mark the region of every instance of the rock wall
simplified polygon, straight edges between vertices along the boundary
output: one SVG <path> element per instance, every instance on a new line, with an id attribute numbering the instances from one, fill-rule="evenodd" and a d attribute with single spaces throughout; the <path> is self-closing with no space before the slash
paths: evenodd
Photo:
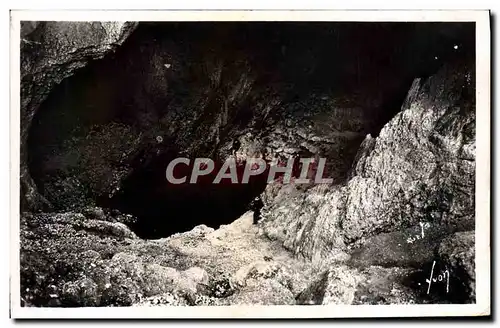
<path id="1" fill-rule="evenodd" d="M 406 86 L 412 74 L 398 69 L 405 62 L 403 57 L 383 69 L 373 64 L 374 58 L 358 58 L 363 46 L 372 52 L 374 48 L 359 42 L 351 43 L 346 40 L 356 26 L 333 30 L 325 26 L 311 26 L 305 35 L 315 35 L 318 40 L 302 36 L 296 40 L 302 46 L 286 44 L 297 34 L 296 28 L 285 25 L 275 28 L 262 24 L 169 24 L 141 23 L 133 34 L 124 24 L 122 34 L 101 30 L 99 24 L 70 26 L 51 23 L 48 31 L 35 29 L 34 40 L 46 40 L 47 55 L 40 51 L 37 67 L 26 65 L 26 72 L 41 71 L 40 76 L 58 76 L 52 81 L 59 81 L 84 65 L 83 59 L 100 57 L 130 34 L 117 51 L 65 80 L 56 86 L 41 80 L 35 82 L 43 91 L 27 91 L 23 101 L 30 102 L 30 94 L 44 94 L 53 89 L 31 126 L 29 122 L 34 110 L 22 110 L 29 114 L 23 122 L 23 141 L 29 128 L 29 168 L 41 194 L 58 210 L 74 210 L 94 203 L 110 208 L 125 190 L 125 181 L 143 168 L 153 172 L 147 190 L 149 199 L 161 197 L 165 167 L 172 156 L 203 157 L 224 160 L 229 156 L 232 141 L 237 138 L 243 144 L 237 156 L 244 157 L 264 154 L 269 160 L 276 156 L 289 157 L 296 153 L 329 157 L 327 172 L 337 182 L 344 181 L 357 148 L 380 114 L 394 110 L 381 105 L 394 96 L 394 90 Z M 355 57 L 366 70 L 357 69 L 357 78 L 352 81 L 354 61 Z M 374 28 L 374 37 L 385 38 L 386 27 Z M 404 29 L 393 43 L 412 36 L 411 30 Z M 372 55 L 380 60 L 387 60 L 392 55 L 381 52 Z M 343 42 L 320 44 L 319 40 L 329 40 L 335 37 Z M 265 31 L 272 31 L 272 38 L 261 38 Z M 75 44 L 75 50 L 65 43 L 70 38 Z M 30 84 L 27 77 L 22 80 L 27 89 Z M 58 68 L 53 75 L 48 74 L 52 67 Z"/>
<path id="2" fill-rule="evenodd" d="M 457 278 L 465 285 L 473 284 L 474 278 L 473 260 L 470 254 L 454 250 L 448 245 L 456 243 L 465 244 L 473 251 L 474 247 L 473 231 L 475 226 L 475 133 L 474 70 L 471 62 L 455 62 L 445 66 L 436 74 L 424 81 L 415 80 L 401 111 L 382 129 L 377 139 L 368 135 L 361 146 L 351 172 L 351 177 L 343 186 L 317 186 L 302 192 L 292 185 L 277 189 L 273 185 L 267 188 L 262 224 L 265 234 L 271 238 L 282 242 L 284 246 L 296 254 L 314 262 L 343 261 L 347 255 L 352 267 L 369 267 L 373 265 L 392 267 L 412 267 L 420 269 L 435 260 L 462 268 L 454 271 L 466 271 Z M 473 299 L 473 294 L 463 291 Z M 454 235 L 458 231 L 471 231 L 461 233 Z"/>
<path id="3" fill-rule="evenodd" d="M 298 48 L 270 45 L 272 60 L 248 49 L 257 49 L 238 28 L 229 34 L 223 29 L 199 31 L 199 39 L 187 44 L 183 28 L 174 25 L 162 30 L 147 24 L 136 34 L 133 23 L 65 23 L 47 22 L 22 26 L 22 69 L 21 203 L 23 211 L 46 210 L 52 205 L 61 213 L 21 214 L 21 293 L 25 306 L 192 305 L 212 304 L 362 304 L 475 302 L 474 241 L 475 112 L 473 60 L 466 56 L 449 61 L 434 75 L 414 80 L 400 112 L 388 121 L 377 136 L 368 135 L 377 116 L 394 112 L 384 107 L 395 86 L 381 85 L 375 77 L 379 73 L 393 83 L 414 74 L 399 75 L 391 72 L 368 72 L 346 89 L 308 87 L 329 74 L 315 74 L 323 68 L 330 73 L 342 66 L 326 56 L 326 66 L 315 67 L 316 54 L 303 44 Z M 250 213 L 217 230 L 201 225 L 188 232 L 157 240 L 142 240 L 130 229 L 139 219 L 108 208 L 88 207 L 101 199 L 114 199 L 129 177 L 144 169 L 149 174 L 158 160 L 161 178 L 169 155 L 204 156 L 226 159 L 234 139 L 241 140 L 240 158 L 257 155 L 290 157 L 295 154 L 327 157 L 327 172 L 336 178 L 334 185 L 307 186 L 270 184 L 265 188 L 261 223 L 252 226 Z M 165 201 L 155 190 L 163 180 L 154 172 L 146 182 L 132 195 Z M 432 268 L 441 280 L 431 287 L 425 283 Z M 161 219 L 188 220 L 168 212 L 161 214 Z M 345 76 L 354 75 L 354 61 L 345 67 Z M 328 85 L 341 81 L 341 75 L 321 81 Z M 447 272 L 451 282 L 448 287 L 441 281 Z M 350 58 L 354 54 L 346 50 L 338 59 Z M 304 70 L 287 70 L 299 63 Z M 28 155 L 28 133 L 33 141 Z M 214 42 L 228 37 L 225 43 Z"/>
<path id="4" fill-rule="evenodd" d="M 28 170 L 27 140 L 32 120 L 40 105 L 56 85 L 93 60 L 100 59 L 118 47 L 136 27 L 137 23 L 119 22 L 21 22 L 21 96 L 21 208 L 25 210 L 39 210 L 50 205 L 47 201 L 38 191 Z"/>

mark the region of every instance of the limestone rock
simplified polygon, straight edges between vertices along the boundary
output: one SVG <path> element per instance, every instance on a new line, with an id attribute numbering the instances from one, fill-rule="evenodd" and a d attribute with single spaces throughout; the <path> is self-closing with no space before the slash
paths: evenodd
<path id="1" fill-rule="evenodd" d="M 157 240 L 143 240 L 138 238 L 121 223 L 113 222 L 106 216 L 103 220 L 89 219 L 81 213 L 68 212 L 23 215 L 21 223 L 21 295 L 25 306 L 120 306 L 193 305 L 266 304 L 293 304 L 295 294 L 305 287 L 313 268 L 307 263 L 295 259 L 277 243 L 260 236 L 249 215 L 217 230 L 200 226 L 188 232 Z"/>
<path id="2" fill-rule="evenodd" d="M 399 113 L 387 122 L 378 135 L 366 134 L 384 109 L 380 98 L 390 87 L 375 85 L 376 92 L 341 95 L 308 87 L 300 96 L 291 84 L 307 81 L 308 72 L 291 79 L 269 81 L 268 67 L 256 58 L 243 40 L 237 52 L 220 41 L 218 30 L 210 30 L 203 36 L 213 47 L 197 47 L 186 41 L 175 24 L 159 30 L 146 23 L 132 35 L 134 23 L 43 22 L 22 24 L 21 121 L 21 295 L 25 306 L 117 306 L 273 304 L 368 304 L 472 302 L 475 296 L 474 247 L 475 111 L 474 98 L 474 73 L 470 62 L 450 61 L 436 74 L 414 82 Z M 327 157 L 327 173 L 334 178 L 334 184 L 282 185 L 269 183 L 263 193 L 264 206 L 259 224 L 252 224 L 252 212 L 213 228 L 203 223 L 214 218 L 185 216 L 193 204 L 174 214 L 167 205 L 164 211 L 149 212 L 151 205 L 164 204 L 164 164 L 174 156 L 229 158 L 234 140 L 241 142 L 236 157 L 286 158 L 297 155 Z M 153 212 L 164 225 L 187 220 L 190 231 L 141 239 L 136 227 L 156 227 L 154 222 L 98 206 L 113 208 L 133 203 L 147 219 Z M 452 279 L 452 295 L 442 285 L 425 287 L 425 282 L 437 261 L 440 273 L 448 268 Z M 62 80 L 61 88 L 77 82 L 78 97 L 68 93 L 52 103 L 44 101 Z M 32 165 L 28 174 L 27 136 L 51 139 L 33 144 L 29 156 Z M 95 59 L 80 81 L 63 80 Z M 287 60 L 304 59 L 303 52 L 287 54 Z M 33 120 L 43 101 L 47 106 L 38 120 Z M 105 56 L 121 45 L 115 57 Z M 195 189 L 193 201 L 203 193 Z M 228 207 L 233 201 L 220 197 Z M 60 212 L 47 211 L 51 204 Z"/>
<path id="3" fill-rule="evenodd" d="M 466 65 L 461 64 L 446 66 L 436 75 L 423 82 L 416 80 L 406 106 L 382 130 L 376 139 L 368 136 L 357 156 L 350 180 L 345 184 L 326 188 L 322 186 L 311 188 L 302 193 L 295 191 L 292 187 L 280 189 L 277 194 L 268 188 L 263 217 L 264 228 L 269 237 L 281 239 L 286 248 L 301 252 L 306 258 L 317 259 L 326 258 L 337 249 L 342 249 L 355 242 L 363 243 L 362 239 L 383 232 L 389 232 L 428 223 L 436 229 L 450 231 L 471 229 L 474 223 L 474 178 L 475 174 L 474 153 L 474 103 L 471 97 L 471 74 Z"/>
<path id="4" fill-rule="evenodd" d="M 344 305 L 369 304 L 409 304 L 422 301 L 419 293 L 407 286 L 404 281 L 410 271 L 398 267 L 388 268 L 383 268 L 375 266 L 369 267 L 362 270 L 354 269 L 347 266 L 337 266 L 329 269 L 321 274 L 318 279 L 312 283 L 297 296 L 297 304 L 314 305 L 340 304 Z"/>
<path id="5" fill-rule="evenodd" d="M 134 29 L 137 23 L 119 22 L 28 22 L 23 25 L 21 31 L 21 110 L 21 202 L 23 210 L 39 210 L 50 205 L 37 190 L 27 168 L 27 140 L 32 120 L 40 105 L 44 101 L 51 90 L 56 85 L 92 60 L 101 58 L 121 44 Z"/>
<path id="6" fill-rule="evenodd" d="M 467 295 L 467 302 L 475 302 L 476 293 L 475 292 L 475 262 L 476 258 L 475 247 L 475 231 L 468 231 L 464 232 L 459 232 L 444 239 L 439 247 L 439 255 L 447 268 L 449 268 L 449 272 L 451 279 L 459 281 L 456 288 L 459 288 L 460 294 Z"/>

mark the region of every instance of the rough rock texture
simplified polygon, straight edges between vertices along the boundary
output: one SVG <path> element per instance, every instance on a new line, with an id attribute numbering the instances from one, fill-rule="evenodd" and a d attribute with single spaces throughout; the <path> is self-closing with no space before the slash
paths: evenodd
<path id="1" fill-rule="evenodd" d="M 148 241 L 139 239 L 119 221 L 128 221 L 129 217 L 105 215 L 99 221 L 78 213 L 51 214 L 47 213 L 23 217 L 21 223 L 21 297 L 25 306 L 125 306 L 210 305 L 261 304 L 402 304 L 448 302 L 446 298 L 435 294 L 427 295 L 426 279 L 430 270 L 427 266 L 423 271 L 397 266 L 384 268 L 376 265 L 354 266 L 348 261 L 333 261 L 316 264 L 296 258 L 279 243 L 265 238 L 260 229 L 252 224 L 251 212 L 231 224 L 216 230 L 201 225 L 191 231 L 174 235 L 168 238 Z M 463 283 L 463 267 L 471 264 L 471 253 L 464 248 L 470 248 L 471 236 L 467 233 L 459 233 L 459 237 L 444 241 L 440 248 L 454 280 L 458 275 Z M 451 288 L 461 289 L 468 286 L 455 283 Z"/>
<path id="2" fill-rule="evenodd" d="M 139 239 L 124 225 L 108 215 L 103 216 L 109 221 L 91 219 L 82 214 L 69 212 L 62 214 L 38 214 L 21 217 L 21 295 L 25 306 L 114 306 L 135 305 L 139 306 L 172 305 L 286 304 L 294 304 L 296 295 L 307 285 L 313 269 L 308 263 L 296 260 L 279 243 L 271 242 L 259 234 L 258 228 L 252 225 L 251 212 L 234 222 L 215 231 L 205 226 L 199 226 L 189 232 L 174 235 L 168 238 L 148 241 Z"/>
<path id="3" fill-rule="evenodd" d="M 319 186 L 302 193 L 296 190 L 294 186 L 279 189 L 277 193 L 270 186 L 264 217 L 265 232 L 271 237 L 281 239 L 287 247 L 309 258 L 326 259 L 333 248 L 341 248 L 375 234 L 414 227 L 427 223 L 431 226 L 430 230 L 468 230 L 474 228 L 474 187 L 475 165 L 474 127 L 473 77 L 465 65 L 445 66 L 440 72 L 423 83 L 416 80 L 402 111 L 384 127 L 377 138 L 366 137 L 353 168 L 352 178 L 344 185 L 329 188 Z"/>
<path id="4" fill-rule="evenodd" d="M 474 246 L 475 109 L 474 104 L 474 73 L 470 62 L 450 62 L 429 78 L 415 80 L 400 112 L 387 123 L 376 137 L 367 134 L 384 105 L 386 86 L 374 78 L 380 71 L 358 75 L 357 84 L 343 90 L 306 88 L 315 78 L 313 47 L 282 48 L 270 45 L 274 60 L 248 50 L 256 47 L 237 30 L 232 36 L 223 29 L 199 30 L 195 39 L 185 43 L 187 31 L 175 24 L 163 29 L 145 24 L 139 33 L 129 34 L 135 24 L 107 23 L 44 23 L 23 26 L 22 108 L 22 211 L 39 209 L 49 202 L 58 212 L 37 213 L 24 212 L 21 217 L 21 295 L 25 306 L 131 306 L 266 304 L 365 304 L 475 302 Z M 252 212 L 215 230 L 199 223 L 216 221 L 214 212 L 204 213 L 209 203 L 192 203 L 216 190 L 194 190 L 182 211 L 159 211 L 155 219 L 169 226 L 192 218 L 185 212 L 194 207 L 204 212 L 191 222 L 192 230 L 156 240 L 141 240 L 135 227 L 152 223 L 116 210 L 116 198 L 127 205 L 135 201 L 144 210 L 167 201 L 163 188 L 165 163 L 173 156 L 227 158 L 234 138 L 242 142 L 236 157 L 261 155 L 267 159 L 299 155 L 327 157 L 327 173 L 335 178 L 335 185 L 267 185 L 262 196 L 265 204 L 259 225 L 252 225 Z M 71 78 L 61 81 L 91 60 L 105 56 Z M 27 170 L 27 147 L 29 151 L 30 170 L 43 197 L 38 194 Z M 288 69 L 304 58 L 311 58 L 296 72 Z M 355 60 L 344 68 L 353 76 Z M 344 69 L 341 61 L 328 69 Z M 277 77 L 267 73 L 279 65 Z M 407 77 L 385 76 L 389 82 Z M 116 53 L 104 56 L 122 43 Z M 349 51 L 339 56 L 353 57 Z M 50 90 L 51 95 L 38 110 Z"/>
<path id="5" fill-rule="evenodd" d="M 405 280 L 411 270 L 399 268 L 384 268 L 373 266 L 363 269 L 357 269 L 341 263 L 326 262 L 318 265 L 296 258 L 278 243 L 263 237 L 259 228 L 252 225 L 251 212 L 231 224 L 216 230 L 201 225 L 189 232 L 177 234 L 165 239 L 147 241 L 139 239 L 119 221 L 131 219 L 123 216 L 113 217 L 106 213 L 100 220 L 91 219 L 89 215 L 68 212 L 63 214 L 37 214 L 21 218 L 21 294 L 24 306 L 163 306 L 167 305 L 304 304 L 374 304 L 426 302 Z"/>
<path id="6" fill-rule="evenodd" d="M 355 62 L 352 58 L 347 64 L 339 59 L 351 58 L 361 51 L 358 47 L 373 49 L 369 44 L 347 42 L 355 26 L 333 31 L 329 26 L 311 28 L 318 38 L 345 38 L 344 42 L 318 46 L 315 39 L 300 37 L 292 27 L 273 28 L 273 37 L 261 39 L 262 32 L 270 30 L 265 24 L 233 25 L 148 24 L 141 23 L 116 52 L 62 83 L 36 118 L 30 133 L 30 170 L 40 191 L 57 210 L 76 210 L 93 202 L 105 207 L 115 206 L 114 201 L 122 202 L 120 196 L 140 187 L 126 187 L 128 179 L 139 179 L 150 185 L 148 193 L 141 190 L 145 203 L 161 193 L 162 186 L 157 183 L 164 177 L 165 164 L 174 156 L 207 157 L 223 161 L 228 157 L 233 139 L 241 140 L 240 158 L 261 154 L 269 160 L 278 155 L 285 158 L 294 154 L 328 157 L 326 173 L 338 182 L 345 179 L 359 144 L 381 116 L 398 109 L 399 105 L 385 104 L 394 94 L 394 90 L 403 88 L 403 95 L 412 79 L 400 69 L 406 57 L 391 62 L 390 67 L 374 67 L 372 60 L 388 61 L 391 55 L 374 54 L 372 58 L 358 60 L 356 64 L 370 66 L 367 70 L 356 69 L 356 81 L 351 83 Z M 50 26 L 55 32 L 40 30 L 38 35 L 50 41 L 53 34 L 61 35 L 57 28 L 71 32 L 77 46 L 81 44 L 95 57 L 103 55 L 114 43 L 120 43 L 127 34 L 124 26 L 119 40 L 111 42 L 111 37 L 118 34 L 98 33 L 97 37 L 77 34 L 95 27 L 83 25 L 57 27 L 55 23 Z M 68 75 L 73 71 L 64 65 L 71 58 L 71 67 L 80 65 L 80 58 L 69 57 L 73 52 L 62 46 L 47 43 L 46 48 L 65 51 L 59 60 L 55 51 L 52 61 Z M 374 38 L 383 38 L 389 27 L 370 28 Z M 146 169 L 153 176 L 137 178 L 138 168 Z M 411 30 L 403 29 L 400 42 L 413 35 Z M 290 38 L 295 38 L 294 46 L 282 47 Z M 54 84 L 38 83 L 49 91 Z M 132 199 L 139 199 L 142 195 L 126 195 Z M 151 213 L 134 213 L 142 218 Z M 41 72 L 47 70 L 42 60 Z M 27 73 L 35 70 L 27 65 Z M 121 25 L 104 25 L 117 28 Z"/>
<path id="7" fill-rule="evenodd" d="M 330 187 L 320 186 L 301 192 L 295 185 L 279 188 L 270 185 L 266 191 L 266 203 L 263 213 L 263 225 L 266 233 L 270 238 L 280 240 L 286 248 L 316 262 L 342 258 L 345 251 L 349 252 L 351 266 L 362 267 L 373 265 L 422 267 L 434 259 L 439 248 L 439 257 L 461 267 L 467 274 L 453 277 L 468 285 L 474 282 L 472 255 L 459 250 L 455 252 L 449 245 L 455 242 L 461 245 L 467 241 L 473 250 L 473 232 L 468 233 L 469 239 L 452 233 L 474 229 L 475 133 L 474 76 L 466 62 L 444 67 L 435 75 L 424 81 L 416 80 L 401 111 L 382 130 L 377 138 L 367 136 L 360 149 L 349 180 L 345 185 Z M 439 245 L 446 236 L 446 243 Z"/>
<path id="8" fill-rule="evenodd" d="M 320 279 L 314 282 L 298 295 L 297 299 L 297 303 L 310 305 L 345 304 L 368 304 L 372 305 L 381 304 L 404 304 L 421 303 L 422 301 L 414 290 L 404 284 L 404 280 L 410 271 L 396 267 L 392 268 L 370 267 L 362 271 L 346 266 L 336 266 L 326 271 L 320 275 Z"/>
<path id="9" fill-rule="evenodd" d="M 444 239 L 439 248 L 439 254 L 446 267 L 449 268 L 449 272 L 450 276 L 459 277 L 460 281 L 458 288 L 465 290 L 465 294 L 468 295 L 468 301 L 475 302 L 475 258 L 475 236 L 474 231 L 469 231 L 465 232 L 459 232 Z"/>
<path id="10" fill-rule="evenodd" d="M 21 151 L 21 206 L 26 210 L 37 210 L 48 204 L 44 197 L 39 194 L 28 171 L 27 162 L 27 140 L 32 120 L 40 105 L 46 98 L 49 93 L 56 85 L 79 69 L 85 66 L 90 61 L 101 58 L 118 47 L 135 28 L 136 23 L 120 22 L 21 22 L 21 29 Z"/>

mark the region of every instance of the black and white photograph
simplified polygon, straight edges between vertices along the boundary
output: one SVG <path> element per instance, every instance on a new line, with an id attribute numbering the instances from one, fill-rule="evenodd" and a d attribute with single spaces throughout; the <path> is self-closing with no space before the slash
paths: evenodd
<path id="1" fill-rule="evenodd" d="M 490 146 L 490 44 L 488 11 L 352 12 L 167 12 L 42 12 L 11 11 L 11 19 L 11 175 L 11 235 L 15 267 L 11 271 L 11 301 L 14 317 L 67 317 L 270 318 L 444 316 L 490 315 Z"/>

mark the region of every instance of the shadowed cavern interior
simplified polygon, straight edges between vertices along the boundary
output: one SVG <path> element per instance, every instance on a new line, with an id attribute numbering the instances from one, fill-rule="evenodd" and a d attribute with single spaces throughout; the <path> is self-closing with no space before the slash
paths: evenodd
<path id="1" fill-rule="evenodd" d="M 53 205 L 55 210 L 66 210 L 94 204 L 137 216 L 138 220 L 132 228 L 142 238 L 158 238 L 189 230 L 199 224 L 215 227 L 232 222 L 247 210 L 250 201 L 265 190 L 267 177 L 258 178 L 249 184 L 187 184 L 173 187 L 165 182 L 165 170 L 170 160 L 176 157 L 207 157 L 222 162 L 230 156 L 228 145 L 245 134 L 259 141 L 260 148 L 253 153 L 281 153 L 266 142 L 266 135 L 285 120 L 284 112 L 300 121 L 307 111 L 313 112 L 326 101 L 342 99 L 348 109 L 356 107 L 356 117 L 361 116 L 357 137 L 345 143 L 347 150 L 334 156 L 344 163 L 350 164 L 365 134 L 376 136 L 380 130 L 399 110 L 414 78 L 430 76 L 446 62 L 474 52 L 474 30 L 467 28 L 467 24 L 413 23 L 228 23 L 142 23 L 116 52 L 89 65 L 56 87 L 34 117 L 28 140 L 29 169 L 40 191 Z M 308 108 L 298 111 L 291 105 L 306 99 Z M 336 182 L 341 183 L 348 171 L 342 169 Z"/>

